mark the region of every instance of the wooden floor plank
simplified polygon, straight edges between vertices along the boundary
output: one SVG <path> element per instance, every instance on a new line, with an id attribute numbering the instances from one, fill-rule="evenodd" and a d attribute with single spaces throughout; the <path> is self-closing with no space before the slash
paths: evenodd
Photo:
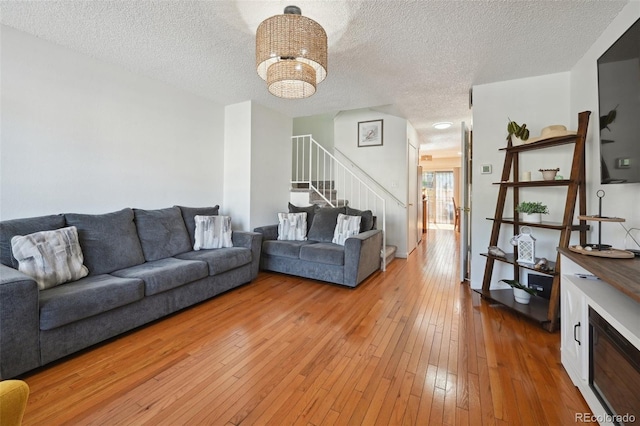
<path id="1" fill-rule="evenodd" d="M 458 234 L 452 231 L 429 229 L 423 241 L 408 258 L 396 260 L 354 289 L 263 271 L 253 282 L 22 377 L 32 389 L 23 425 L 141 425 L 146 424 L 283 425 L 384 424 L 423 425 L 427 424 L 474 425 L 566 424 L 574 422 L 575 414 L 590 411 L 559 362 L 559 337 L 505 310 L 488 304 L 458 280 Z"/>

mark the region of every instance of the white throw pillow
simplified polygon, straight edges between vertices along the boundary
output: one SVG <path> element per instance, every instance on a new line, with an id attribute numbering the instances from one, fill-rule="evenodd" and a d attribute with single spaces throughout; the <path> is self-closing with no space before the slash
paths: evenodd
<path id="1" fill-rule="evenodd" d="M 207 216 L 196 215 L 194 219 L 195 221 L 194 250 L 233 247 L 232 239 L 231 220 L 230 216 L 223 216 L 219 215 Z"/>
<path id="2" fill-rule="evenodd" d="M 354 236 L 359 234 L 360 230 L 360 224 L 362 217 L 360 216 L 351 216 L 340 213 L 338 216 L 336 226 L 334 232 L 334 236 L 332 240 L 333 243 L 341 245 L 344 245 L 347 238 Z"/>
<path id="3" fill-rule="evenodd" d="M 77 230 L 75 226 L 55 230 L 38 232 L 24 236 L 14 236 L 11 241 L 13 255 L 19 263 L 18 270 L 35 279 L 39 289 L 43 290 L 71 281 L 75 281 L 88 275 L 88 269 L 83 265 L 84 257 L 79 243 Z"/>
<path id="4" fill-rule="evenodd" d="M 307 232 L 307 212 L 299 212 L 297 213 L 278 213 L 278 218 L 279 222 L 278 227 L 278 240 L 299 241 L 303 241 L 307 240 L 306 234 Z"/>

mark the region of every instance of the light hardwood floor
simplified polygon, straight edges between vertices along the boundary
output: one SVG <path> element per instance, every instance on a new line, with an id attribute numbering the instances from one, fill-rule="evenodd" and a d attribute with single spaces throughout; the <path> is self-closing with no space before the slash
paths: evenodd
<path id="1" fill-rule="evenodd" d="M 364 425 L 459 425 L 566 425 L 575 423 L 575 415 L 589 410 L 559 362 L 559 333 L 552 334 L 500 308 L 490 306 L 458 280 L 457 235 L 453 231 L 432 229 L 408 260 L 396 259 L 385 273 L 377 273 L 354 290 L 273 273 L 261 273 L 255 282 L 24 377 L 31 389 L 24 425 L 178 425 L 182 424 L 249 425 L 322 425 L 341 424 Z"/>

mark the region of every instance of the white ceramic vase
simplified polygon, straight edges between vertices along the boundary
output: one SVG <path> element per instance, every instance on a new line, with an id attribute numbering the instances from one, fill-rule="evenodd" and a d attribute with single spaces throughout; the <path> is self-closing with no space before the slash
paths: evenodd
<path id="1" fill-rule="evenodd" d="M 518 137 L 514 136 L 516 135 L 511 135 L 512 146 L 518 146 L 527 143 L 527 142 Z"/>
<path id="2" fill-rule="evenodd" d="M 523 222 L 534 223 L 541 223 L 542 220 L 541 213 L 523 213 L 522 216 L 522 220 Z"/>
<path id="3" fill-rule="evenodd" d="M 513 288 L 513 292 L 515 301 L 522 304 L 529 304 L 531 296 L 529 293 L 524 290 L 517 288 Z"/>

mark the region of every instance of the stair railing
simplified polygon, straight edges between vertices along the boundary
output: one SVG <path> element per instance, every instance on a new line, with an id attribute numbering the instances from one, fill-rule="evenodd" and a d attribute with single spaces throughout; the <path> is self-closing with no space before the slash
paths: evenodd
<path id="1" fill-rule="evenodd" d="M 293 164 L 291 184 L 293 188 L 307 188 L 316 194 L 329 205 L 333 208 L 347 202 L 351 208 L 362 210 L 370 210 L 377 219 L 378 229 L 382 230 L 383 241 L 381 253 L 381 270 L 386 271 L 386 200 L 342 163 L 336 157 L 315 141 L 311 135 L 292 136 L 292 148 Z"/>

